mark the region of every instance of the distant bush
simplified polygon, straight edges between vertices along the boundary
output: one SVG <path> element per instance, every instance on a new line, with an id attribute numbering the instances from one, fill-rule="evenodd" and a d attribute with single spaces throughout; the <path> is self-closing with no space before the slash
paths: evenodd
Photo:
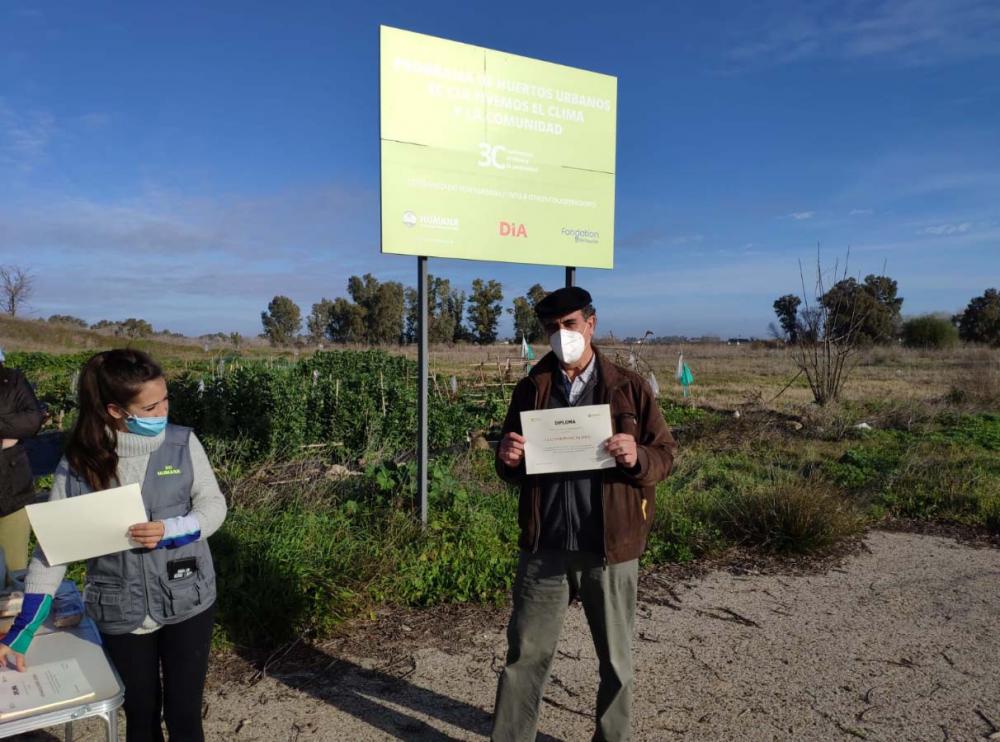
<path id="1" fill-rule="evenodd" d="M 1000 292 L 995 287 L 985 291 L 982 296 L 973 298 L 958 319 L 960 335 L 964 341 L 988 344 L 1000 348 Z"/>
<path id="2" fill-rule="evenodd" d="M 959 332 L 950 319 L 936 315 L 930 314 L 907 319 L 903 324 L 902 335 L 904 345 L 911 348 L 936 349 L 947 349 L 955 346 L 959 340 Z"/>
<path id="3" fill-rule="evenodd" d="M 50 316 L 46 321 L 51 324 L 60 324 L 88 329 L 88 324 L 84 319 L 69 315 L 61 315 L 58 314 Z"/>

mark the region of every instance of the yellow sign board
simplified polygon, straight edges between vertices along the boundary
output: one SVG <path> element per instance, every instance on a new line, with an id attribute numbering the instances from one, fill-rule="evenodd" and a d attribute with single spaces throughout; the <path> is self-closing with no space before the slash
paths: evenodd
<path id="1" fill-rule="evenodd" d="M 395 254 L 600 268 L 613 268 L 617 78 L 383 26 L 381 30 L 381 198 L 382 252 Z"/>

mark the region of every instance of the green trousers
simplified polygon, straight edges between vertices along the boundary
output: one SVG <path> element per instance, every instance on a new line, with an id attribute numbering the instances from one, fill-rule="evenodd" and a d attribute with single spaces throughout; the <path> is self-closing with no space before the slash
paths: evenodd
<path id="1" fill-rule="evenodd" d="M 601 742 L 620 742 L 630 739 L 633 669 L 631 649 L 636 606 L 638 560 L 606 566 L 600 555 L 583 552 L 541 550 L 535 553 L 522 551 L 513 589 L 513 612 L 507 629 L 508 649 L 505 668 L 499 679 L 491 739 L 495 742 L 534 742 L 536 735 L 539 710 L 567 607 L 572 597 L 580 596 L 599 661 L 599 685 L 596 703 L 596 727 L 593 740 Z"/>

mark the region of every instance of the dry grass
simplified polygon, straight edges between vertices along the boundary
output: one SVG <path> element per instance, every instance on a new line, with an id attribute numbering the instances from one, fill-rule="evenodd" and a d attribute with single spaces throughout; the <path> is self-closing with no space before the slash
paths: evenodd
<path id="1" fill-rule="evenodd" d="M 784 348 L 691 344 L 646 346 L 641 353 L 644 368 L 652 368 L 666 397 L 680 399 L 680 389 L 674 378 L 678 354 L 682 352 L 695 377 L 689 404 L 730 409 L 750 403 L 761 403 L 779 410 L 794 410 L 810 404 L 813 398 L 803 377 L 784 389 L 798 372 L 792 352 Z M 923 401 L 943 398 L 952 392 L 951 402 L 1000 403 L 1000 350 L 966 346 L 943 351 L 910 349 L 889 345 L 863 351 L 844 386 L 842 401 L 882 400 Z M 442 386 L 452 374 L 464 383 L 495 383 L 516 381 L 524 371 L 519 346 L 513 344 L 496 344 L 491 346 L 439 345 L 430 347 L 430 367 Z M 12 350 L 64 353 L 121 345 L 125 340 L 107 334 L 34 320 L 14 320 L 0 316 L 0 345 Z M 233 351 L 231 347 L 213 347 L 206 353 L 197 339 L 155 338 L 134 342 L 161 358 L 194 360 Z M 256 340 L 241 352 L 254 357 L 287 357 L 295 351 L 275 350 Z M 629 350 L 622 344 L 604 345 L 608 353 L 624 364 Z M 416 359 L 416 346 L 388 347 L 389 351 Z M 539 358 L 548 348 L 537 344 L 534 349 Z M 313 348 L 302 348 L 301 353 L 312 352 Z"/>
<path id="2" fill-rule="evenodd" d="M 984 348 L 980 348 L 971 353 L 967 364 L 956 371 L 953 378 L 948 398 L 952 403 L 1000 410 L 1000 352 Z"/>
<path id="3" fill-rule="evenodd" d="M 93 330 L 61 324 L 51 324 L 43 320 L 14 319 L 0 315 L 0 345 L 9 351 L 40 352 L 59 354 L 74 353 L 89 350 L 97 350 L 130 344 L 128 339 L 114 336 L 111 332 Z M 131 342 L 132 346 L 147 350 L 159 356 L 173 358 L 211 356 L 204 352 L 202 345 L 193 339 L 159 336 Z"/>
<path id="4" fill-rule="evenodd" d="M 863 521 L 859 514 L 834 486 L 820 479 L 792 478 L 774 485 L 738 492 L 720 506 L 720 526 L 723 533 L 735 543 L 762 548 L 769 551 L 807 553 L 823 550 L 859 533 L 862 529 Z"/>
<path id="5" fill-rule="evenodd" d="M 798 372 L 794 357 L 789 350 L 741 346 L 687 344 L 647 346 L 641 358 L 653 369 L 665 397 L 681 399 L 680 389 L 674 378 L 678 354 L 682 352 L 695 377 L 689 403 L 698 406 L 732 408 L 755 401 L 769 403 L 777 409 L 799 408 L 812 402 L 812 397 L 804 379 L 800 378 L 786 390 L 781 391 Z M 964 379 L 969 386 L 985 386 L 989 379 L 1000 379 L 1000 352 L 974 347 L 963 347 L 942 351 L 885 347 L 865 350 L 844 386 L 843 402 L 868 400 L 927 401 L 941 398 L 948 394 L 957 379 Z M 478 377 L 481 363 L 491 381 L 499 381 L 498 367 L 502 369 L 510 358 L 515 373 L 519 364 L 519 348 L 511 345 L 432 347 L 430 359 L 432 372 L 447 377 L 453 374 L 464 380 Z M 628 352 L 624 346 L 611 346 L 609 353 L 624 362 Z M 415 349 L 403 349 L 404 354 L 415 356 Z M 534 349 L 539 356 L 546 348 L 539 346 Z"/>

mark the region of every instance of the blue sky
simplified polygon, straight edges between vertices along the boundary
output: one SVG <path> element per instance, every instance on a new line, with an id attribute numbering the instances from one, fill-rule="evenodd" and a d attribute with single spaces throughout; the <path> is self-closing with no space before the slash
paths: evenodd
<path id="1" fill-rule="evenodd" d="M 0 7 L 0 263 L 28 266 L 38 277 L 32 315 L 75 314 L 91 321 L 139 316 L 177 332 L 260 331 L 259 314 L 273 294 L 288 294 L 307 310 L 318 299 L 344 295 L 348 275 L 372 272 L 382 279 L 415 284 L 415 259 L 380 255 L 378 216 L 378 27 L 381 23 L 619 76 L 616 269 L 579 271 L 578 282 L 594 293 L 602 329 L 626 333 L 765 335 L 774 297 L 799 290 L 799 260 L 814 266 L 817 243 L 830 266 L 850 248 L 850 274 L 886 271 L 899 281 L 905 314 L 962 309 L 971 297 L 1000 282 L 1000 5 L 993 0 L 902 0 L 814 3 L 413 3 L 257 2 L 87 3 L 6 1 Z M 553 289 L 563 281 L 561 268 L 431 260 L 431 271 L 467 288 L 475 276 L 500 279 L 508 301 L 537 281 Z"/>

